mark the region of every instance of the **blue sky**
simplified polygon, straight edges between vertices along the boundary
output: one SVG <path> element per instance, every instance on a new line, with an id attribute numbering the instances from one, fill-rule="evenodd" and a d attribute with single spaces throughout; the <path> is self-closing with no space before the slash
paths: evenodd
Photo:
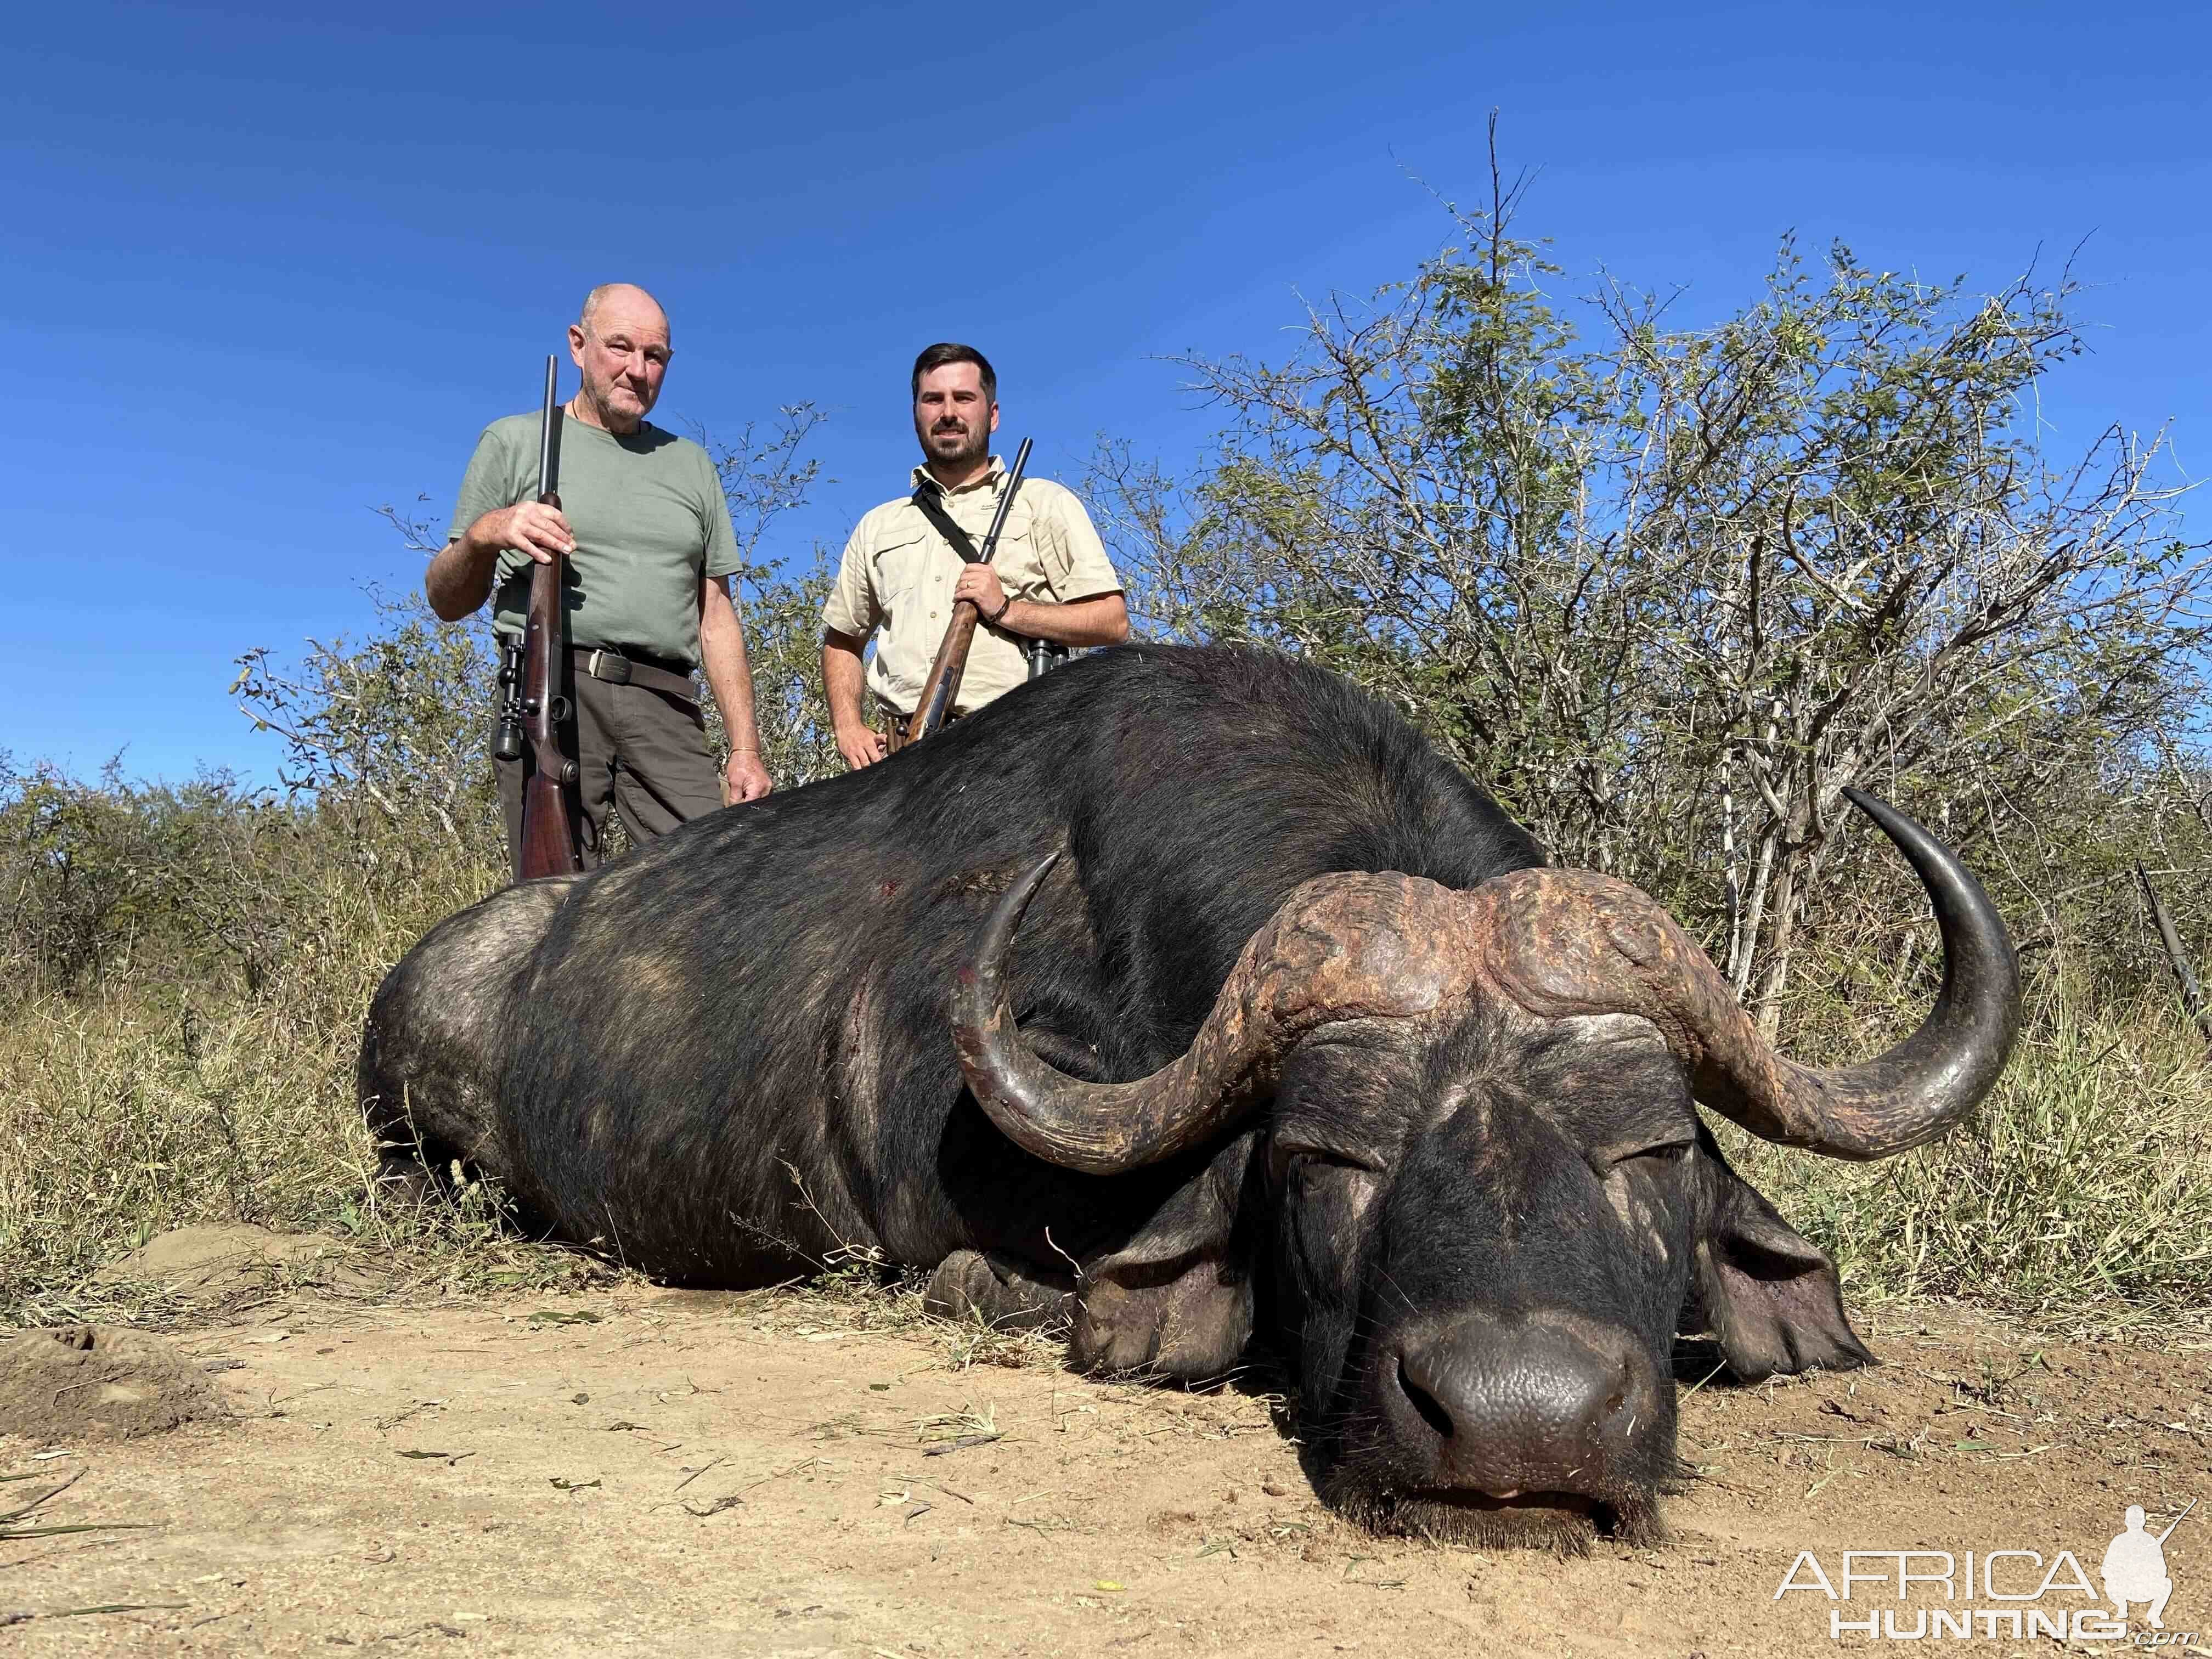
<path id="1" fill-rule="evenodd" d="M 0 747 L 88 771 L 120 748 L 133 775 L 182 778 L 203 758 L 266 779 L 276 759 L 225 695 L 238 652 L 361 629 L 364 583 L 414 584 L 422 568 L 371 509 L 427 493 L 441 522 L 479 427 L 533 402 L 542 358 L 592 282 L 640 280 L 668 304 L 678 354 L 656 419 L 726 431 L 803 398 L 830 410 L 816 448 L 834 479 L 767 550 L 801 562 L 898 488 L 912 458 L 903 375 L 921 343 L 964 337 L 994 358 L 1008 435 L 1035 434 L 1039 471 L 1072 476 L 1102 432 L 1182 455 L 1207 429 L 1165 353 L 1283 350 L 1301 293 L 1365 289 L 1405 274 L 1449 228 L 1420 184 L 1474 196 L 1493 106 L 1508 165 L 1540 169 L 1518 229 L 1553 238 L 1574 293 L 1600 265 L 1711 315 L 1748 298 L 1785 229 L 1814 250 L 1841 236 L 1875 265 L 1998 284 L 2038 255 L 2053 270 L 2078 243 L 2094 353 L 2047 386 L 2041 412 L 2062 447 L 2115 420 L 2147 431 L 2171 421 L 2190 476 L 2211 462 L 2212 150 L 2203 90 L 2212 12 L 2009 3 L 1897 6 L 1129 6 L 957 12 L 885 7 L 185 7 L 86 3 L 13 15 L 0 131 L 0 551 L 15 600 L 0 659 Z"/>

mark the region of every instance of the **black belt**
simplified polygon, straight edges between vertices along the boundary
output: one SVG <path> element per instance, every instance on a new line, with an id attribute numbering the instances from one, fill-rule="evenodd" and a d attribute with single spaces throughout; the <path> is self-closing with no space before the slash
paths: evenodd
<path id="1" fill-rule="evenodd" d="M 696 702 L 697 693 L 690 673 L 632 658 L 607 648 L 576 647 L 570 651 L 575 672 L 608 684 L 635 684 L 689 702 Z"/>

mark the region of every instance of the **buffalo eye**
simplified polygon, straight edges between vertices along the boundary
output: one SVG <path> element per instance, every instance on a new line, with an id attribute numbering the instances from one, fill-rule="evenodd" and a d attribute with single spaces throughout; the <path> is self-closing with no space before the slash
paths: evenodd
<path id="1" fill-rule="evenodd" d="M 1336 1146 L 1278 1138 L 1270 1147 L 1271 1169 L 1279 1186 L 1295 1166 L 1308 1169 L 1330 1169 L 1371 1175 L 1378 1172 L 1378 1165 L 1370 1158 Z"/>
<path id="2" fill-rule="evenodd" d="M 1619 1170 L 1639 1170 L 1654 1174 L 1674 1169 L 1686 1159 L 1696 1146 L 1695 1139 L 1690 1136 L 1676 1136 L 1626 1149 L 1605 1148 L 1592 1157 L 1593 1168 L 1601 1179 Z"/>

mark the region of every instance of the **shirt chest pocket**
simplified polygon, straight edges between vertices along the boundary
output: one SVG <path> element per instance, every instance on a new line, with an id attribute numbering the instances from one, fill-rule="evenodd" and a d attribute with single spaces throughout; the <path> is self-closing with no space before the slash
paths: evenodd
<path id="1" fill-rule="evenodd" d="M 1055 589 L 1057 574 L 1048 557 L 1048 545 L 1032 520 L 1024 515 L 1013 515 L 1003 532 L 993 561 L 994 568 L 1007 592 L 1048 601 Z"/>
<path id="2" fill-rule="evenodd" d="M 895 611 L 913 598 L 927 569 L 928 549 L 924 545 L 925 538 L 920 532 L 899 532 L 886 537 L 870 554 L 870 581 L 880 606 L 887 611 Z"/>

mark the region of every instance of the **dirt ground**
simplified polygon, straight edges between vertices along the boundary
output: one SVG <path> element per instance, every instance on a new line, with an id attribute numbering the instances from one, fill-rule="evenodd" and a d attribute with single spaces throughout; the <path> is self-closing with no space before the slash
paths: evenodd
<path id="1" fill-rule="evenodd" d="M 1747 1388 L 1724 1386 L 1693 1346 L 1683 1356 L 1682 1452 L 1699 1476 L 1669 1507 L 1674 1541 L 1644 1552 L 1600 1542 L 1587 1559 L 1473 1552 L 1366 1536 L 1322 1510 L 1301 1467 L 1293 1419 L 1260 1375 L 1205 1393 L 1086 1382 L 1048 1364 L 966 1366 L 942 1328 L 860 1330 L 837 1299 L 614 1288 L 577 1297 L 407 1309 L 304 1290 L 172 1337 L 235 1415 L 127 1442 L 0 1439 L 1 1649 L 37 1654 L 329 1654 L 353 1649 L 494 1655 L 839 1656 L 1294 1654 L 1778 1655 L 1875 1645 L 1862 1633 L 1831 1638 L 1828 1617 L 1944 1606 L 1940 1591 L 1833 1604 L 1816 1591 L 1775 1594 L 1802 1550 L 1837 1579 L 1845 1549 L 2071 1550 L 2092 1576 L 2131 1503 L 2161 1528 L 2193 1498 L 2212 1498 L 2212 1387 L 2202 1336 L 2131 1346 L 2039 1337 L 1955 1307 L 1916 1306 L 1860 1320 L 1881 1368 Z M 2212 1502 L 2167 1540 L 2168 1631 L 2212 1633 Z M 2002 1654 L 2129 1650 L 2129 1640 L 2014 1639 L 2002 1626 L 1943 1649 Z M 2086 1606 L 2063 1589 L 2029 1607 Z"/>

